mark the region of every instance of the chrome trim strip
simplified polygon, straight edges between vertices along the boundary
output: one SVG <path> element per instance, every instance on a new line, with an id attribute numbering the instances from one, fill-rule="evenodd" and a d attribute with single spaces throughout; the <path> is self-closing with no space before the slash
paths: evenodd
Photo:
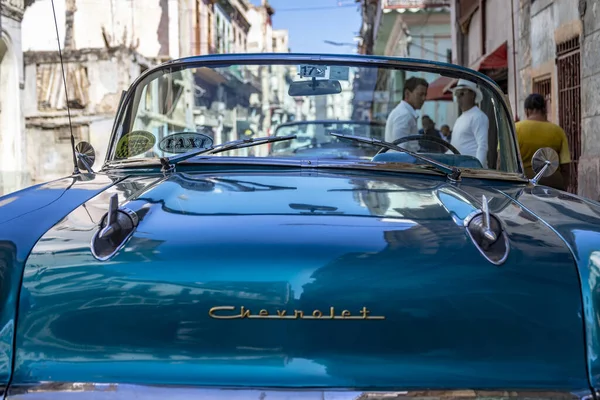
<path id="1" fill-rule="evenodd" d="M 73 383 L 46 382 L 36 385 L 12 386 L 9 390 L 7 400 L 29 399 L 42 400 L 54 400 L 66 398 L 73 399 L 115 400 L 144 399 L 163 399 L 182 400 L 186 399 L 235 400 L 247 399 L 292 400 L 382 400 L 404 399 L 417 400 L 483 399 L 492 400 L 499 399 L 522 400 L 562 399 L 583 400 L 592 400 L 593 396 L 587 389 L 580 392 L 531 390 L 520 391 L 516 390 L 423 390 L 401 391 L 377 391 L 369 392 L 338 389 L 267 389 L 255 388 L 251 389 L 182 387 L 157 386 L 124 384 Z"/>

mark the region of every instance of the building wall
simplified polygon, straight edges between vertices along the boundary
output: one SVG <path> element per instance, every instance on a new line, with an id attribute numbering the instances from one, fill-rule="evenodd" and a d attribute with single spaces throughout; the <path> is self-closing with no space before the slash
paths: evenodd
<path id="1" fill-rule="evenodd" d="M 458 13 L 458 0 L 453 0 L 451 6 L 455 22 L 451 24 L 453 47 L 453 62 L 459 64 L 476 69 L 485 56 L 489 54 L 506 42 L 507 46 L 508 90 L 508 99 L 514 117 L 520 117 L 519 102 L 520 97 L 518 72 L 520 69 L 519 65 L 522 57 L 518 54 L 518 41 L 519 33 L 528 28 L 520 25 L 520 0 L 485 0 L 484 12 L 479 8 L 474 12 L 468 25 L 468 30 L 465 39 L 461 39 L 461 27 L 458 21 L 462 18 Z"/>
<path id="2" fill-rule="evenodd" d="M 523 20 L 521 34 L 519 42 L 519 50 L 523 55 L 520 73 L 521 77 L 521 89 L 519 95 L 519 104 L 521 113 L 523 113 L 523 103 L 526 96 L 532 92 L 534 80 L 551 77 L 552 85 L 552 101 L 549 114 L 549 119 L 556 123 L 558 122 L 558 100 L 557 83 L 556 64 L 555 60 L 557 39 L 560 40 L 581 34 L 583 29 L 579 16 L 577 0 L 565 0 L 557 2 L 550 0 L 537 0 L 533 4 L 529 0 L 523 2 L 520 11 Z"/>
<path id="3" fill-rule="evenodd" d="M 251 53 L 273 52 L 273 30 L 270 18 L 268 5 L 264 4 L 260 6 L 252 6 L 247 13 L 247 18 L 250 24 L 250 27 L 247 38 L 247 51 Z M 272 107 L 277 106 L 271 103 L 273 97 L 273 93 L 271 83 L 271 73 L 267 66 L 258 68 L 254 68 L 253 71 L 259 78 L 261 83 L 261 94 L 254 94 L 251 98 L 251 103 L 260 106 L 263 122 L 261 125 L 261 135 L 268 135 L 274 133 L 276 126 L 271 121 Z M 266 151 L 264 146 L 256 150 L 258 155 L 264 155 Z"/>
<path id="4" fill-rule="evenodd" d="M 486 53 L 492 51 L 502 45 L 506 41 L 511 42 L 510 29 L 506 29 L 511 24 L 511 15 L 510 0 L 486 0 L 485 7 L 485 24 L 486 30 L 484 50 Z M 493 34 L 497 32 L 504 32 L 504 35 Z"/>
<path id="5" fill-rule="evenodd" d="M 582 154 L 579 164 L 579 177 L 580 187 L 579 194 L 600 201 L 600 1 L 588 1 L 583 19 L 582 68 L 582 102 L 581 106 L 582 118 Z"/>
<path id="6" fill-rule="evenodd" d="M 231 20 L 228 14 L 216 3 L 214 7 L 215 23 L 215 43 L 217 52 L 222 53 L 231 53 L 233 45 L 232 29 L 232 25 Z"/>
<path id="7" fill-rule="evenodd" d="M 581 154 L 578 164 L 578 194 L 593 199 L 600 199 L 600 128 L 600 66 L 600 36 L 597 32 L 600 28 L 600 0 L 589 0 L 582 2 L 575 0 L 537 0 L 532 4 L 530 0 L 523 0 L 520 9 L 522 21 L 520 25 L 522 29 L 519 41 L 519 50 L 521 54 L 519 103 L 521 108 L 525 97 L 534 90 L 534 85 L 537 80 L 551 78 L 551 99 L 548 118 L 553 122 L 559 123 L 559 107 L 558 78 L 556 60 L 556 45 L 575 37 L 580 37 L 581 55 L 581 80 L 580 84 L 581 98 Z M 583 10 L 579 3 L 587 5 Z"/>
<path id="8" fill-rule="evenodd" d="M 0 195 L 19 189 L 29 184 L 30 178 L 25 170 L 27 161 L 25 151 L 27 143 L 23 118 L 23 91 L 24 81 L 21 20 L 25 5 L 24 0 L 0 0 L 0 122 Z"/>
<path id="9" fill-rule="evenodd" d="M 481 10 L 477 10 L 474 14 L 469 25 L 468 30 L 468 39 L 467 58 L 468 62 L 467 66 L 473 66 L 479 58 L 480 59 L 483 55 L 482 49 L 482 45 L 481 30 L 483 25 L 481 19 L 482 15 Z"/>
<path id="10" fill-rule="evenodd" d="M 65 61 L 85 70 L 85 106 L 81 109 L 71 109 L 73 129 L 77 141 L 88 140 L 96 150 L 96 168 L 103 163 L 114 116 L 121 94 L 140 73 L 142 69 L 164 60 L 198 54 L 215 53 L 217 30 L 215 13 L 219 14 L 223 39 L 222 52 L 242 52 L 247 50 L 248 35 L 247 11 L 253 8 L 247 0 L 126 0 L 54 0 L 60 42 L 63 48 Z M 14 75 L 20 65 L 20 81 L 25 89 L 21 97 L 25 98 L 27 106 L 19 121 L 24 132 L 26 126 L 28 136 L 36 139 L 22 147 L 25 169 L 36 182 L 70 174 L 73 170 L 68 122 L 61 80 L 53 83 L 53 89 L 43 94 L 55 104 L 51 107 L 40 107 L 38 88 L 48 89 L 49 83 L 40 81 L 40 71 L 49 65 L 58 68 L 56 31 L 51 0 L 37 0 L 24 16 L 23 29 L 31 34 L 24 35 L 24 49 L 28 51 L 25 76 L 21 51 L 7 53 L 6 62 L 10 59 L 15 68 L 2 68 Z M 265 51 L 273 51 L 272 29 L 267 11 L 272 12 L 270 7 L 258 7 L 259 27 L 256 31 Z M 10 115 L 16 120 L 14 109 L 21 102 L 11 101 Z M 287 46 L 287 34 L 280 36 L 279 46 Z M 11 32 L 3 35 L 20 41 L 21 36 Z M 17 164 L 7 157 L 1 157 L 0 168 L 3 160 L 13 166 Z M 19 153 L 14 151 L 14 146 L 9 146 L 11 158 L 17 157 Z M 2 93 L 2 98 L 16 98 L 15 94 Z M 3 20 L 3 30 L 14 27 Z M 4 2 L 21 2 L 33 0 L 0 0 Z M 10 123 L 3 121 L 0 129 L 4 130 Z M 60 70 L 54 70 L 55 77 L 62 77 Z M 269 88 L 269 81 L 265 79 L 263 87 Z M 66 18 L 69 11 L 73 12 L 73 18 Z M 68 81 L 70 91 L 74 82 Z M 16 136 L 19 129 L 11 129 Z M 11 179 L 18 175 L 10 172 Z M 2 85 L 5 92 L 9 86 Z"/>
<path id="11" fill-rule="evenodd" d="M 194 5 L 187 0 L 130 0 L 126 1 L 116 0 L 76 0 L 73 24 L 74 49 L 103 48 L 110 46 L 125 46 L 134 48 L 145 57 L 167 57 L 176 58 L 190 53 L 191 45 L 191 28 L 189 18 Z M 27 11 L 23 20 L 23 31 L 35 33 L 23 37 L 23 47 L 25 51 L 57 51 L 56 30 L 52 16 L 52 5 L 50 0 L 37 0 Z M 55 0 L 54 2 L 61 45 L 65 44 L 66 19 L 65 14 L 67 4 L 66 0 Z"/>
<path id="12" fill-rule="evenodd" d="M 273 46 L 272 42 L 273 36 L 273 29 L 271 23 L 269 22 L 269 18 L 266 7 L 262 6 L 255 6 L 250 9 L 247 16 L 251 26 L 248 33 L 247 46 L 248 52 L 273 52 Z"/>
<path id="13" fill-rule="evenodd" d="M 513 116 L 521 118 L 522 113 L 519 111 L 518 88 L 518 80 L 516 72 L 518 69 L 517 61 L 519 56 L 515 54 L 517 47 L 517 38 L 519 30 L 519 0 L 486 0 L 485 11 L 485 29 L 486 27 L 484 54 L 489 54 L 505 43 L 507 44 L 508 86 L 508 95 L 507 99 L 510 103 Z"/>
<path id="14" fill-rule="evenodd" d="M 31 52 L 25 55 L 26 85 L 24 114 L 27 126 L 27 135 L 36 140 L 29 140 L 27 147 L 28 170 L 33 183 L 46 181 L 71 174 L 73 170 L 69 123 L 64 102 L 65 98 L 60 72 L 60 64 L 54 52 L 43 53 Z M 127 49 L 116 49 L 109 54 L 99 50 L 78 55 L 76 59 L 64 59 L 67 70 L 72 67 L 86 71 L 86 76 L 79 85 L 85 94 L 85 103 L 82 109 L 71 109 L 71 119 L 76 143 L 87 140 L 94 147 L 96 155 L 95 168 L 103 164 L 105 158 L 115 114 L 120 98 L 122 90 L 141 73 L 142 66 L 135 53 Z M 55 91 L 46 91 L 47 87 L 56 87 Z"/>
<path id="15" fill-rule="evenodd" d="M 247 52 L 247 46 L 248 34 L 250 27 L 249 25 L 243 26 L 235 20 L 233 21 L 234 33 L 234 51 L 238 53 Z M 251 6 L 249 2 L 245 0 L 234 0 L 233 3 L 234 6 L 242 16 L 247 19 L 247 14 Z"/>

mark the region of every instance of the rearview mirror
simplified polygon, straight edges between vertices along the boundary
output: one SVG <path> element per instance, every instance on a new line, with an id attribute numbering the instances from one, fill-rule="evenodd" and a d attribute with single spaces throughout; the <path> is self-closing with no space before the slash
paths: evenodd
<path id="1" fill-rule="evenodd" d="M 534 154 L 532 158 L 532 168 L 536 174 L 534 178 L 529 181 L 535 185 L 541 178 L 550 176 L 554 174 L 558 168 L 559 164 L 559 157 L 556 151 L 549 147 L 545 147 L 537 150 Z"/>
<path id="2" fill-rule="evenodd" d="M 312 79 L 314 80 L 296 81 L 291 83 L 288 92 L 289 96 L 309 96 L 320 95 L 337 94 L 342 92 L 342 90 L 340 82 L 336 80 L 320 80 Z"/>
<path id="3" fill-rule="evenodd" d="M 92 167 L 95 161 L 95 151 L 91 144 L 87 142 L 83 141 L 78 143 L 75 147 L 76 156 L 77 160 L 77 165 L 79 169 L 84 169 L 90 173 L 93 173 Z"/>

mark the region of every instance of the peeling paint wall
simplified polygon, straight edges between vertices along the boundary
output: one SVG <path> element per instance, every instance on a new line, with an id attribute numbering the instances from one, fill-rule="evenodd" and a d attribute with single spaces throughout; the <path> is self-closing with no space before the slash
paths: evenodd
<path id="1" fill-rule="evenodd" d="M 588 1 L 583 20 L 582 67 L 582 156 L 580 160 L 579 168 L 580 194 L 591 198 L 600 201 L 600 1 Z"/>
<path id="2" fill-rule="evenodd" d="M 79 54 L 72 59 L 66 59 L 67 65 L 76 65 L 86 71 L 88 81 L 94 83 L 88 87 L 87 97 L 88 101 L 84 109 L 72 109 L 71 114 L 76 142 L 87 141 L 91 143 L 96 153 L 95 168 L 99 168 L 104 161 L 115 114 L 122 91 L 128 87 L 129 83 L 139 75 L 142 67 L 136 57 L 136 53 L 126 49 L 120 49 L 108 56 L 101 51 Z M 40 84 L 41 75 L 37 72 L 42 68 L 54 66 L 60 68 L 58 61 L 46 54 L 33 52 L 25 54 L 27 78 L 25 96 L 26 107 L 24 111 L 27 127 L 27 134 L 30 139 L 27 147 L 28 171 L 31 175 L 33 183 L 43 182 L 70 174 L 73 170 L 69 129 L 66 108 L 62 106 L 56 109 L 48 108 L 41 109 L 39 105 L 40 88 L 45 88 L 47 84 Z M 56 97 L 60 99 L 56 104 L 64 104 L 64 91 L 59 84 Z"/>
<path id="3" fill-rule="evenodd" d="M 180 24 L 179 18 L 180 14 L 192 12 L 188 9 L 188 2 L 183 0 L 76 0 L 72 29 L 75 40 L 75 49 L 104 48 L 108 46 L 124 46 L 133 48 L 146 57 L 179 57 L 181 47 L 187 51 L 191 48 L 191 33 L 186 24 Z M 26 12 L 23 22 L 23 31 L 36 33 L 24 36 L 23 48 L 27 51 L 57 51 L 56 30 L 52 16 L 52 5 L 50 0 L 37 0 Z M 55 8 L 60 40 L 63 47 L 66 27 L 66 0 L 55 0 Z"/>
<path id="4" fill-rule="evenodd" d="M 521 56 L 519 106 L 523 113 L 523 102 L 532 89 L 534 79 L 548 77 L 552 78 L 552 98 L 557 100 L 557 81 L 555 60 L 556 56 L 556 46 L 557 40 L 565 40 L 581 33 L 581 24 L 578 9 L 578 0 L 538 0 L 531 4 L 531 0 L 521 0 L 521 16 L 519 50 Z M 553 101 L 549 116 L 554 122 L 558 121 L 558 101 Z"/>
<path id="5" fill-rule="evenodd" d="M 519 105 L 522 110 L 525 97 L 532 92 L 535 79 L 547 77 L 551 79 L 552 102 L 548 118 L 558 124 L 558 81 L 556 63 L 556 44 L 579 36 L 581 45 L 581 153 L 578 168 L 578 194 L 596 200 L 600 199 L 600 36 L 600 0 L 537 0 L 532 5 L 531 0 L 521 0 L 521 33 L 519 41 L 520 62 L 520 80 Z M 580 3 L 584 6 L 582 10 Z"/>

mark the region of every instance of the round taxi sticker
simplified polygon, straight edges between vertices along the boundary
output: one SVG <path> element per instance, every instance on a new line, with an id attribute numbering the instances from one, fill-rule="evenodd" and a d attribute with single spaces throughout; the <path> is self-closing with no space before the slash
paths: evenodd
<path id="1" fill-rule="evenodd" d="M 156 142 L 156 138 L 150 132 L 144 131 L 133 131 L 122 136 L 116 146 L 116 158 L 126 158 L 135 156 L 150 150 Z"/>

